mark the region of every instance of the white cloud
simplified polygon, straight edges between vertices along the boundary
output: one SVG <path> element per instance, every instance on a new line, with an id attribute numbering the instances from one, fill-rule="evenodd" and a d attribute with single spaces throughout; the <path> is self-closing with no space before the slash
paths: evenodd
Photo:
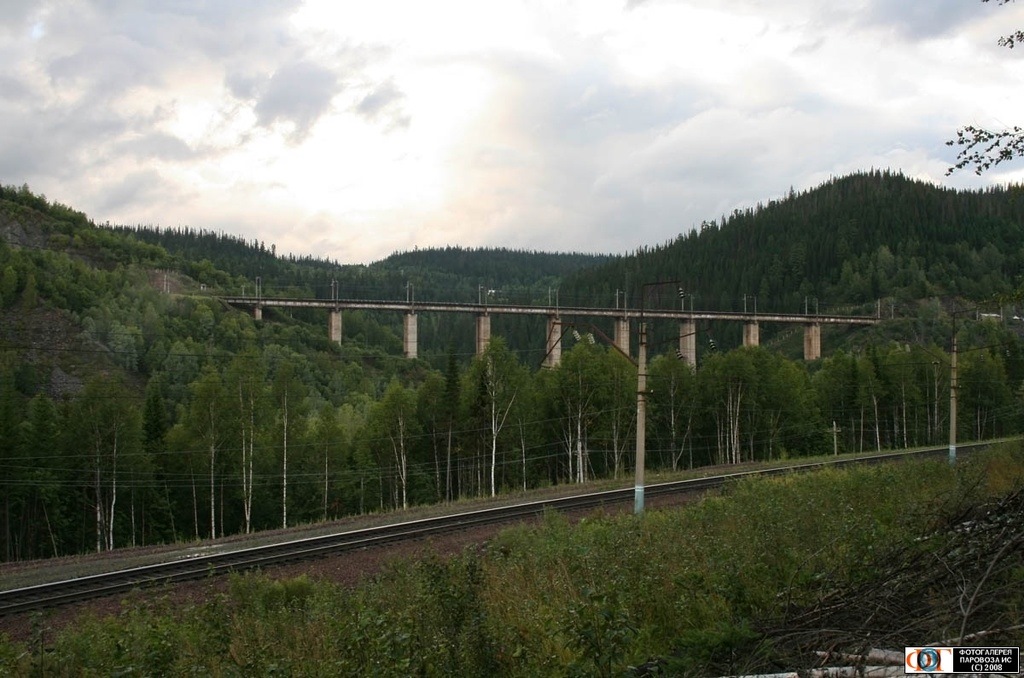
<path id="1" fill-rule="evenodd" d="M 331 102 L 340 89 L 337 76 L 329 69 L 307 61 L 298 61 L 284 65 L 273 74 L 255 106 L 255 113 L 260 124 L 267 126 L 279 121 L 289 122 L 292 126 L 291 138 L 300 141 L 306 137 L 310 129 L 329 109 Z"/>
<path id="2" fill-rule="evenodd" d="M 956 152 L 943 144 L 960 124 L 1019 125 L 1024 107 L 1024 64 L 1016 53 L 996 46 L 997 37 L 1024 25 L 1024 6 L 952 0 L 863 1 L 841 4 L 797 0 L 673 1 L 574 0 L 563 3 L 387 0 L 356 5 L 329 1 L 40 0 L 11 4 L 0 24 L 0 120 L 0 182 L 25 183 L 102 221 L 207 227 L 273 243 L 281 250 L 363 262 L 416 246 L 455 244 L 618 252 L 665 241 L 703 221 L 851 171 L 883 166 L 954 186 L 975 186 L 1024 176 L 1019 163 L 982 178 L 943 175 Z"/>

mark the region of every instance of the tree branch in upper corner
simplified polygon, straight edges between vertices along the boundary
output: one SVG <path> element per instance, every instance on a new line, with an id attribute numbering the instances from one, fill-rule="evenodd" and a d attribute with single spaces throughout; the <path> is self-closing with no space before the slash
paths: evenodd
<path id="1" fill-rule="evenodd" d="M 957 131 L 957 138 L 946 142 L 947 146 L 956 146 L 960 148 L 955 165 L 947 170 L 947 175 L 969 166 L 973 166 L 975 173 L 979 175 L 1000 163 L 1024 156 L 1024 129 L 1018 126 L 1006 130 L 994 131 L 973 126 L 965 126 Z"/>
<path id="2" fill-rule="evenodd" d="M 998 131 L 994 131 L 973 126 L 967 126 L 957 130 L 957 138 L 946 142 L 948 146 L 956 146 L 960 148 L 955 164 L 946 171 L 947 176 L 968 166 L 973 166 L 975 173 L 979 175 L 1000 163 L 1024 156 L 1024 130 L 1020 127 Z M 1019 30 L 997 40 L 1000 46 L 1013 49 L 1017 43 L 1024 43 L 1024 31 Z M 1014 0 L 994 0 L 1001 6 Z M 981 0 L 986 3 L 991 0 Z"/>

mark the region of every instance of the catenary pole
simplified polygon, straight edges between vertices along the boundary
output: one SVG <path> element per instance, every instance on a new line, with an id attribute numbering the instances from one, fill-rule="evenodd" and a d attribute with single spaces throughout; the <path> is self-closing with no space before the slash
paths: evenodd
<path id="1" fill-rule="evenodd" d="M 646 324 L 642 319 L 639 326 L 637 398 L 636 447 L 634 513 L 638 515 L 644 512 L 644 486 L 646 422 L 646 369 L 647 331 Z"/>

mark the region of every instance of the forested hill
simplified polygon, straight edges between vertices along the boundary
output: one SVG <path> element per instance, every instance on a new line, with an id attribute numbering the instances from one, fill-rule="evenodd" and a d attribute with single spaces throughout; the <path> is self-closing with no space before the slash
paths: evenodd
<path id="1" fill-rule="evenodd" d="M 864 303 L 891 296 L 907 299 L 952 295 L 980 300 L 1014 288 L 1024 269 L 1024 188 L 1017 186 L 979 191 L 956 191 L 913 180 L 897 173 L 873 171 L 834 179 L 816 188 L 705 223 L 666 246 L 651 248 L 572 275 L 562 288 L 575 296 L 614 299 L 616 289 L 626 286 L 635 301 L 641 284 L 659 280 L 680 280 L 685 290 L 696 295 L 696 307 L 723 310 L 741 308 L 744 295 L 757 297 L 761 310 L 801 311 L 808 296 L 833 306 Z"/>
<path id="2" fill-rule="evenodd" d="M 579 270 L 610 261 L 613 257 L 573 253 L 551 253 L 498 248 L 464 248 L 455 246 L 419 249 L 397 253 L 370 265 L 344 265 L 335 260 L 311 256 L 277 255 L 275 245 L 230 234 L 186 227 L 167 228 L 116 226 L 112 230 L 164 249 L 198 276 L 212 268 L 252 282 L 260 276 L 264 293 L 271 296 L 286 295 L 325 297 L 330 294 L 332 281 L 337 281 L 341 296 L 359 298 L 403 298 L 407 293 L 406 285 L 411 283 L 417 298 L 424 300 L 473 300 L 481 287 L 522 302 L 539 301 L 549 287 L 558 286 L 563 277 Z"/>
<path id="3" fill-rule="evenodd" d="M 615 257 L 577 253 L 552 253 L 499 248 L 466 248 L 450 246 L 443 248 L 432 248 L 396 253 L 370 266 L 371 270 L 398 272 L 412 280 L 421 280 L 425 287 L 417 292 L 417 298 L 442 300 L 438 294 L 450 289 L 450 299 L 461 300 L 474 298 L 481 287 L 504 300 L 526 302 L 543 301 L 549 289 L 560 285 L 563 278 L 576 272 L 612 261 Z"/>
<path id="4" fill-rule="evenodd" d="M 761 308 L 811 293 L 830 301 L 866 301 L 891 292 L 917 297 L 946 292 L 979 297 L 1010 287 L 1022 264 L 1020 189 L 955 194 L 884 173 L 853 176 L 706 226 L 670 245 L 588 267 L 588 256 L 456 249 L 403 253 L 367 267 L 277 256 L 271 246 L 202 231 L 153 232 L 96 226 L 82 213 L 21 188 L 0 187 L 0 471 L 5 497 L 0 515 L 0 561 L 234 534 L 357 513 L 628 474 L 635 446 L 638 378 L 634 365 L 588 332 L 566 332 L 558 366 L 537 369 L 547 355 L 545 318 L 495 314 L 491 341 L 478 356 L 473 315 L 421 313 L 416 360 L 404 357 L 402 314 L 345 311 L 340 343 L 329 339 L 325 310 L 265 308 L 261 319 L 222 303 L 220 293 L 253 292 L 254 275 L 261 276 L 264 296 L 325 296 L 336 280 L 342 297 L 491 298 L 500 302 L 521 295 L 545 302 L 556 288 L 563 306 L 571 304 L 562 275 L 572 275 L 580 299 L 611 306 L 617 291 L 660 279 L 681 278 L 700 306 L 727 308 L 744 293 L 761 293 Z M 676 358 L 677 328 L 662 324 L 665 340 L 649 340 L 647 462 L 653 470 L 927 444 L 942 440 L 948 415 L 942 344 L 954 328 L 940 304 L 921 304 L 919 317 L 896 317 L 858 338 L 854 352 L 840 335 L 825 336 L 824 358 L 807 363 L 766 345 L 728 350 L 741 344 L 701 326 L 709 348 L 698 353 L 696 368 Z M 958 413 L 963 439 L 1010 435 L 1024 428 L 1020 394 L 1024 378 L 1024 343 L 1010 314 L 959 321 Z"/>
<path id="5" fill-rule="evenodd" d="M 542 277 L 560 277 L 581 269 L 612 261 L 613 256 L 576 253 L 555 253 L 499 248 L 466 248 L 455 246 L 441 248 L 429 248 L 395 253 L 374 265 L 390 268 L 403 268 L 407 270 L 444 270 L 456 275 L 491 280 L 498 284 L 519 284 L 530 283 Z"/>

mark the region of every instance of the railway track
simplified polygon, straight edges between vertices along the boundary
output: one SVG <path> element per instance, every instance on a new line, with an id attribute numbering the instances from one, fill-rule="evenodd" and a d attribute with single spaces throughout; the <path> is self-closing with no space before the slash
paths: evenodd
<path id="1" fill-rule="evenodd" d="M 540 515 L 547 511 L 576 512 L 633 502 L 634 488 L 626 488 L 484 509 L 245 548 L 213 554 L 179 558 L 171 561 L 31 586 L 0 591 L 0 617 L 75 603 L 94 598 L 128 592 L 133 589 L 199 579 L 212 576 L 325 557 L 347 551 L 387 545 L 487 525 L 517 522 Z M 700 493 L 746 477 L 768 476 L 869 463 L 874 463 L 948 454 L 947 446 L 802 464 L 780 468 L 744 471 L 701 478 L 652 484 L 645 487 L 645 497 L 652 499 L 675 495 Z M 990 442 L 960 445 L 957 449 L 964 454 L 987 446 Z"/>

